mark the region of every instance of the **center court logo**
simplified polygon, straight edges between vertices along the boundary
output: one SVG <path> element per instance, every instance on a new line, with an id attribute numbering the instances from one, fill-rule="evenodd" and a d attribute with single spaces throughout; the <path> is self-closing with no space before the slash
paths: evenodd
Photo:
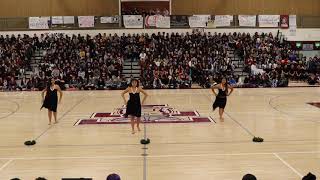
<path id="1" fill-rule="evenodd" d="M 308 104 L 314 106 L 318 108 L 320 108 L 320 102 L 310 102 L 306 104 Z"/>
<path id="2" fill-rule="evenodd" d="M 201 117 L 197 111 L 180 111 L 167 105 L 143 105 L 142 108 L 142 118 L 141 116 L 142 121 L 147 120 L 147 123 L 193 123 L 216 122 L 210 117 Z M 105 112 L 101 112 L 93 113 L 91 117 L 84 119 L 79 119 L 74 125 L 92 125 L 97 124 L 95 125 L 104 124 L 126 124 L 130 123 L 130 119 L 124 117 L 126 109 L 124 105 L 123 107 L 116 109 L 113 113 Z"/>

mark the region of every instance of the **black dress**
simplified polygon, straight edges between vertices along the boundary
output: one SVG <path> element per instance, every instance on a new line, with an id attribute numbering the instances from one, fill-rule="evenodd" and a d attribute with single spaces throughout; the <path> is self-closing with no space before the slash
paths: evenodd
<path id="1" fill-rule="evenodd" d="M 53 89 L 49 88 L 46 93 L 46 94 L 43 104 L 41 108 L 42 109 L 43 107 L 46 108 L 51 111 L 56 112 L 57 110 L 58 98 L 57 91 L 56 89 L 52 90 Z"/>
<path id="2" fill-rule="evenodd" d="M 223 91 L 223 89 L 219 89 L 218 95 L 217 95 L 215 100 L 213 104 L 213 110 L 214 110 L 218 107 L 224 109 L 226 105 L 227 101 L 227 89 L 226 87 Z"/>
<path id="3" fill-rule="evenodd" d="M 128 117 L 130 115 L 136 117 L 141 117 L 141 109 L 140 94 L 138 93 L 129 93 L 130 98 L 129 99 L 127 103 L 126 112 L 125 117 Z"/>

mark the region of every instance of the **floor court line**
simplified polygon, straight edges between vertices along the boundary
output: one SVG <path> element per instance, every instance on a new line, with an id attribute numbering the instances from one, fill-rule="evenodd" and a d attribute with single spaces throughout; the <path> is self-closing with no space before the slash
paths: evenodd
<path id="1" fill-rule="evenodd" d="M 273 153 L 274 156 L 278 159 L 285 165 L 290 169 L 301 178 L 304 176 L 300 173 L 287 162 L 283 159 L 276 153 Z"/>
<path id="2" fill-rule="evenodd" d="M 278 109 L 279 104 L 274 104 L 274 102 L 276 103 L 275 101 L 280 98 L 284 96 L 281 95 L 277 95 L 279 96 L 275 96 L 270 98 L 268 103 L 271 108 L 282 115 L 283 116 L 288 118 L 291 119 L 300 119 L 299 117 L 292 115 L 289 113 Z M 299 120 L 302 121 L 307 121 L 315 123 L 319 123 L 319 121 L 309 119 L 305 120 L 305 119 L 303 120 Z M 292 93 L 291 94 L 287 94 L 287 95 L 298 94 L 296 93 Z M 289 120 L 291 121 L 293 120 Z"/>
<path id="3" fill-rule="evenodd" d="M 1 171 L 9 165 L 14 159 L 9 159 L 5 164 L 0 167 L 0 171 Z"/>
<path id="4" fill-rule="evenodd" d="M 20 104 L 17 102 L 13 100 L 5 100 L 11 103 L 15 104 L 16 108 L 15 110 L 11 110 L 11 112 L 4 116 L 0 117 L 0 120 L 3 119 L 7 118 L 13 115 L 18 111 L 19 111 L 20 107 Z"/>
<path id="5" fill-rule="evenodd" d="M 70 108 L 68 111 L 64 112 L 64 114 L 58 118 L 57 119 L 58 121 L 62 121 L 60 120 L 62 119 L 69 113 L 77 106 L 81 104 L 88 96 L 89 98 L 89 95 L 87 95 L 85 96 Z M 50 126 L 46 129 L 39 135 L 34 139 L 37 140 L 40 138 L 47 132 L 52 128 L 56 126 L 52 125 Z"/>
<path id="6" fill-rule="evenodd" d="M 224 110 L 224 114 L 225 114 L 234 122 L 239 126 L 248 134 L 253 137 L 255 137 L 255 136 L 249 129 L 244 126 L 230 115 L 225 111 Z M 201 94 L 205 95 L 210 102 L 212 101 L 212 97 L 208 94 L 204 94 L 204 92 Z"/>
<path id="7" fill-rule="evenodd" d="M 226 153 L 206 154 L 185 154 L 165 155 L 148 155 L 148 158 L 154 158 L 185 157 L 200 157 L 219 156 L 245 156 L 264 155 L 268 155 L 275 156 L 279 159 L 285 162 L 279 155 L 280 154 L 316 154 L 320 153 L 320 151 L 300 151 L 295 152 L 272 152 L 242 153 Z M 120 155 L 118 156 L 76 156 L 72 157 L 72 156 L 52 157 L 11 157 L 5 158 L 7 157 L 0 157 L 0 160 L 49 160 L 70 159 L 113 159 L 134 158 L 141 158 L 144 156 L 140 155 Z"/>

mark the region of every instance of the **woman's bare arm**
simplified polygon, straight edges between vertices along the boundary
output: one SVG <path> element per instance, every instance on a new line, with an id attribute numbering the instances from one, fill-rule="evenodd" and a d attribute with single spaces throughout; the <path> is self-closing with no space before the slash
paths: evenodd
<path id="1" fill-rule="evenodd" d="M 142 101 L 142 104 L 144 104 L 148 96 L 149 96 L 148 93 L 141 88 L 139 88 L 139 91 L 144 94 L 144 97 Z"/>
<path id="2" fill-rule="evenodd" d="M 129 92 L 129 88 L 125 89 L 121 94 L 121 95 L 124 101 L 124 104 L 127 104 L 127 100 L 125 98 L 125 94 Z"/>

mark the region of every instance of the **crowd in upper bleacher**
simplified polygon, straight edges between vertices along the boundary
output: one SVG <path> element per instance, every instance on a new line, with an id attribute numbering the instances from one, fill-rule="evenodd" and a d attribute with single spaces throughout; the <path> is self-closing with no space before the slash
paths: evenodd
<path id="1" fill-rule="evenodd" d="M 126 87 L 128 79 L 124 78 L 122 72 L 124 61 L 138 61 L 141 67 L 140 81 L 145 88 L 190 88 L 192 84 L 198 84 L 203 87 L 208 87 L 219 80 L 223 76 L 228 78 L 230 84 L 240 87 L 287 87 L 289 80 L 306 81 L 310 84 L 315 84 L 319 82 L 319 71 L 320 61 L 319 57 L 311 57 L 307 59 L 291 49 L 288 43 L 280 41 L 276 35 L 267 34 L 223 33 L 159 33 L 150 35 L 146 34 L 120 34 L 99 34 L 95 36 L 83 35 L 44 34 L 37 36 L 30 37 L 26 35 L 0 37 L 0 88 L 7 90 L 21 89 L 34 90 L 43 89 L 49 77 L 54 77 L 59 80 L 62 86 L 66 88 L 83 89 L 117 89 Z M 230 58 L 230 51 L 234 52 L 237 57 L 245 62 L 244 72 L 248 76 L 241 76 L 234 71 L 239 65 Z M 37 68 L 33 68 L 33 72 L 29 78 L 25 76 L 26 71 L 31 69 L 32 56 L 35 51 L 41 50 L 41 59 Z"/>
<path id="2" fill-rule="evenodd" d="M 151 15 L 161 15 L 166 16 L 170 15 L 170 14 L 169 10 L 165 8 L 163 9 L 158 8 L 154 9 L 147 10 L 145 9 L 134 8 L 132 9 L 122 9 L 122 13 L 120 14 L 125 15 L 140 15 L 144 16 Z"/>

